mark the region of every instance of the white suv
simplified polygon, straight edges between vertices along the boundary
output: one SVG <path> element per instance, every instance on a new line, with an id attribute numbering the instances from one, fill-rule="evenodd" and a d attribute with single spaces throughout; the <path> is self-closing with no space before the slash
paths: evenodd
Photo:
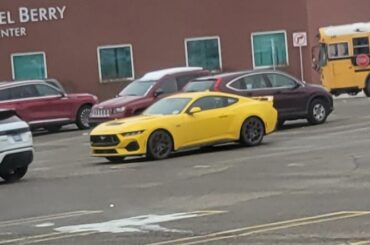
<path id="1" fill-rule="evenodd" d="M 18 118 L 15 111 L 11 110 L 6 110 L 0 109 L 0 177 L 4 179 L 7 182 L 13 182 L 19 180 L 26 174 L 29 165 L 33 159 L 33 145 L 32 136 L 28 124 Z"/>

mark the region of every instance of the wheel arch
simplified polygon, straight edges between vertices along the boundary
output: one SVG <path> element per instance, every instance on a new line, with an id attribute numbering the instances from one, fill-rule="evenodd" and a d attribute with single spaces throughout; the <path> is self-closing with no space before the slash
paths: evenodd
<path id="1" fill-rule="evenodd" d="M 326 96 L 318 94 L 314 94 L 316 95 L 311 96 L 306 106 L 306 113 L 309 113 L 309 109 L 310 107 L 312 102 L 317 99 L 317 100 L 321 100 L 326 102 L 328 105 L 329 107 L 331 102 L 330 101 Z"/>
<path id="2" fill-rule="evenodd" d="M 151 130 L 149 134 L 148 135 L 147 140 L 145 142 L 145 148 L 149 147 L 148 146 L 148 142 L 150 138 L 151 135 L 157 131 L 161 131 L 160 130 L 164 131 L 169 134 L 170 138 L 171 136 L 172 144 L 172 150 L 173 152 L 176 148 L 177 149 L 173 134 L 167 129 L 165 128 L 156 128 L 152 130 Z"/>

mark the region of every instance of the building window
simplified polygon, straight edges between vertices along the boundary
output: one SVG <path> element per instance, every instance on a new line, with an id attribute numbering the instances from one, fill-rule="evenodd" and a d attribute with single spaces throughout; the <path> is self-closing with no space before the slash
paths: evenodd
<path id="1" fill-rule="evenodd" d="M 99 69 L 100 81 L 107 81 L 127 79 L 134 79 L 134 71 L 133 62 L 132 45 L 117 45 L 115 46 L 110 46 L 98 47 L 98 57 Z"/>
<path id="2" fill-rule="evenodd" d="M 205 37 L 203 38 L 190 38 L 185 40 L 186 58 L 187 66 L 191 66 L 202 67 L 209 70 L 221 70 L 222 68 L 221 54 L 220 37 Z"/>
<path id="3" fill-rule="evenodd" d="M 12 63 L 12 74 L 13 80 L 22 80 L 41 79 L 45 79 L 47 76 L 47 72 L 45 54 L 44 52 L 36 52 L 34 53 L 20 53 L 11 55 Z"/>
<path id="4" fill-rule="evenodd" d="M 252 33 L 252 40 L 253 60 L 253 64 L 254 68 L 267 68 L 277 66 L 285 66 L 289 64 L 288 57 L 288 53 L 286 33 L 285 31 L 279 31 L 275 32 Z"/>

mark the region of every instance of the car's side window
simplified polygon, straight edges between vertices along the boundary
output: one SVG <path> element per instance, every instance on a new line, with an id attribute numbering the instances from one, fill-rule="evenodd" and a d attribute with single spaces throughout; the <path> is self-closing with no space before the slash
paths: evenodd
<path id="1" fill-rule="evenodd" d="M 203 110 L 201 111 L 216 109 L 225 107 L 237 102 L 237 99 L 227 97 L 219 96 L 208 96 L 197 100 L 197 102 L 196 100 L 190 108 L 199 107 Z"/>
<path id="2" fill-rule="evenodd" d="M 9 89 L 3 89 L 1 90 L 0 91 L 0 101 L 4 101 L 9 100 L 11 99 L 10 94 L 10 93 Z"/>
<path id="3" fill-rule="evenodd" d="M 162 89 L 164 94 L 169 93 L 173 93 L 178 91 L 177 83 L 176 80 L 172 79 L 168 79 L 164 81 L 163 81 L 160 86 L 160 89 Z"/>
<path id="4" fill-rule="evenodd" d="M 231 87 L 238 90 L 252 90 L 268 88 L 270 86 L 269 85 L 266 81 L 262 75 L 253 75 L 251 76 L 246 76 L 239 79 L 231 83 L 230 86 Z"/>
<path id="5" fill-rule="evenodd" d="M 180 76 L 176 78 L 177 84 L 177 86 L 179 90 L 183 88 L 189 81 L 194 79 L 200 76 L 196 75 L 192 74 L 193 75 L 186 75 Z"/>
<path id="6" fill-rule="evenodd" d="M 39 96 L 56 96 L 62 94 L 59 91 L 49 86 L 41 84 L 37 84 L 36 87 L 36 88 L 38 92 Z"/>
<path id="7" fill-rule="evenodd" d="M 293 88 L 297 86 L 297 82 L 292 79 L 286 76 L 280 74 L 276 74 L 272 73 L 271 74 L 267 74 L 267 77 L 271 83 L 273 88 Z"/>
<path id="8" fill-rule="evenodd" d="M 35 86 L 33 85 L 24 85 L 26 86 L 22 86 L 10 88 L 11 99 L 20 99 L 36 97 L 38 96 L 38 93 Z"/>

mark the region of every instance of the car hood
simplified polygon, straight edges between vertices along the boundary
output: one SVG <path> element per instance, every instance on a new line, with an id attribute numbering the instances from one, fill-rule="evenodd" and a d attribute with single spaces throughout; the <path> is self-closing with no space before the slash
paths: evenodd
<path id="1" fill-rule="evenodd" d="M 141 115 L 139 116 L 130 117 L 128 118 L 115 120 L 106 122 L 99 125 L 91 131 L 91 135 L 114 134 L 141 130 L 145 130 L 154 125 L 160 122 L 162 122 L 165 117 L 170 117 L 174 115 L 165 116 L 161 115 Z"/>
<path id="2" fill-rule="evenodd" d="M 132 102 L 137 101 L 142 99 L 144 97 L 138 96 L 121 96 L 123 97 L 118 97 L 108 100 L 102 102 L 96 105 L 95 106 L 95 107 L 104 108 L 114 108 L 124 106 Z"/>

